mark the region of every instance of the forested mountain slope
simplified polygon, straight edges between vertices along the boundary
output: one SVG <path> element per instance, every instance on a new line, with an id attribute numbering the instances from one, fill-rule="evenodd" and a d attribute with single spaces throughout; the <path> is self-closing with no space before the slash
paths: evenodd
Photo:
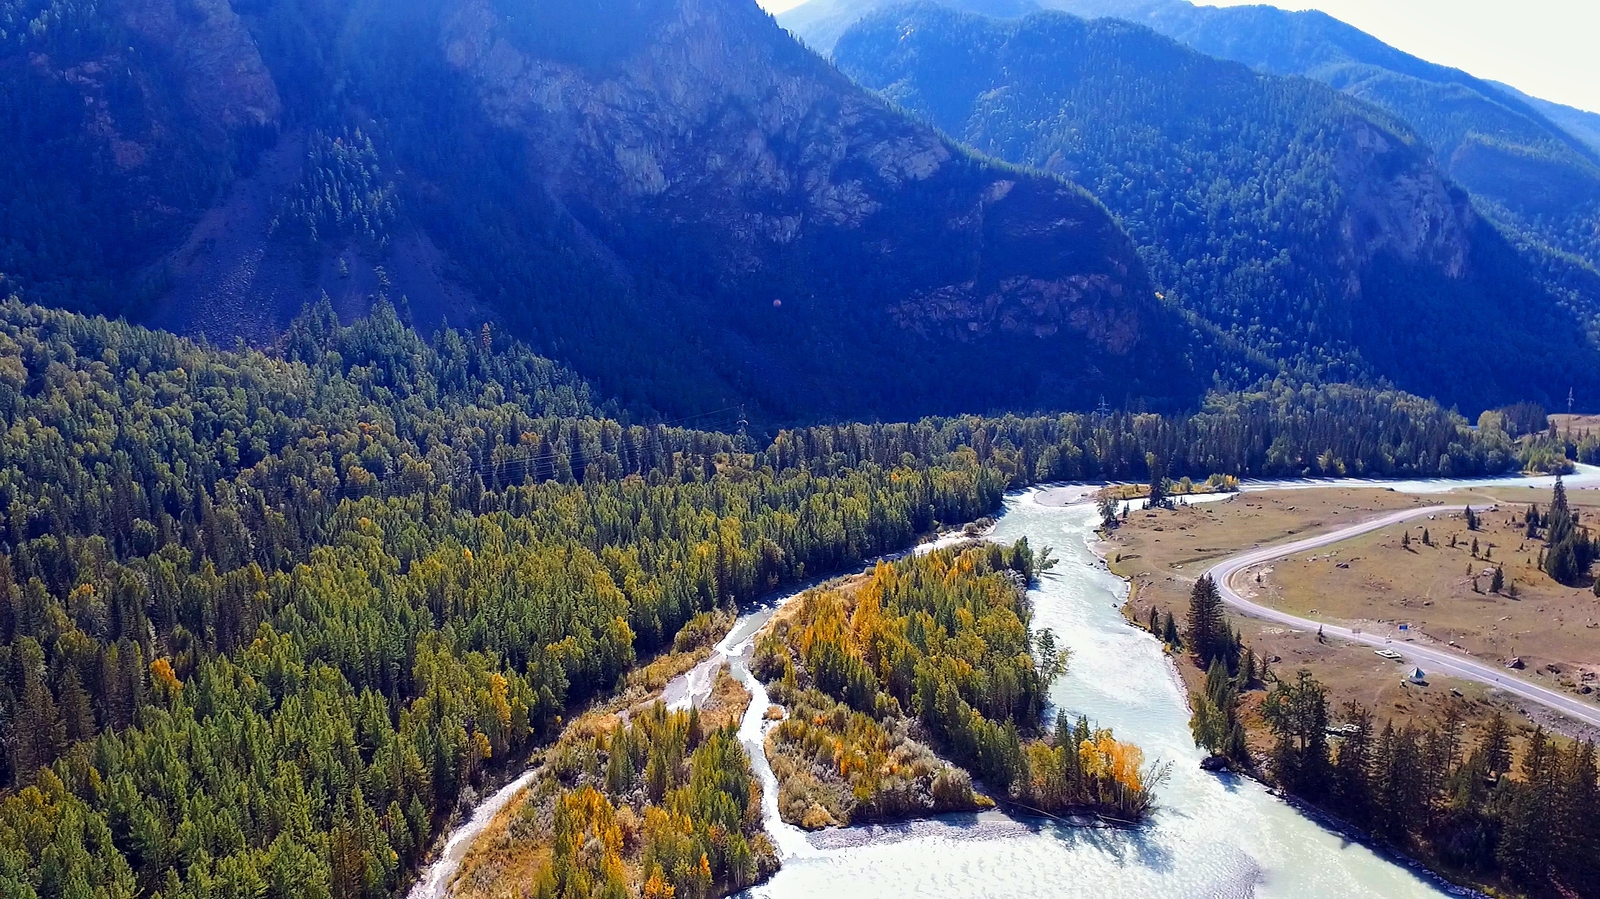
<path id="1" fill-rule="evenodd" d="M 826 56 L 830 54 L 839 37 L 852 25 L 868 12 L 897 4 L 901 0 L 809 0 L 776 16 L 782 26 L 803 39 L 807 46 Z M 945 5 L 956 10 L 1000 18 L 1020 17 L 1045 8 L 1035 0 L 949 0 Z"/>
<path id="2" fill-rule="evenodd" d="M 1117 402 L 1192 405 L 1218 365 L 1185 322 L 1155 299 L 1129 239 L 1095 200 L 1073 184 L 980 159 L 862 90 L 793 40 L 750 0 L 603 0 L 585 4 L 523 0 L 102 0 L 5 0 L 0 41 L 0 163 L 15 191 L 0 216 L 0 271 L 23 296 L 73 308 L 116 313 L 220 341 L 273 339 L 304 304 L 325 294 L 348 319 L 379 289 L 397 297 L 402 317 L 427 327 L 492 319 L 575 367 L 630 405 L 694 412 L 742 402 L 767 419 L 1093 404 L 1103 394 Z M 984 378 L 949 377 L 983 367 Z"/>
<path id="3" fill-rule="evenodd" d="M 1600 266 L 1600 151 L 1552 120 L 1543 101 L 1530 101 L 1456 69 L 1431 63 L 1389 46 L 1362 31 L 1318 11 L 1289 12 L 1269 6 L 1219 7 L 1197 6 L 1185 0 L 1055 0 L 1045 5 L 1083 15 L 1120 17 L 1144 24 L 1210 55 L 1235 60 L 1269 73 L 1306 75 L 1391 111 L 1414 128 L 1435 150 L 1449 176 L 1473 193 L 1501 222 L 1558 251 L 1578 255 L 1590 270 Z"/>
<path id="4" fill-rule="evenodd" d="M 1505 93 L 1537 110 L 1552 122 L 1587 145 L 1593 151 L 1600 154 L 1600 113 L 1580 109 L 1531 96 L 1510 85 L 1499 82 L 1488 82 Z"/>
<path id="5" fill-rule="evenodd" d="M 1093 189 L 1138 240 L 1152 275 L 1171 298 L 1259 353 L 1292 361 L 1322 377 L 1340 379 L 1376 372 L 1413 391 L 1469 406 L 1507 402 L 1536 392 L 1548 397 L 1600 389 L 1600 357 L 1588 339 L 1587 325 L 1436 167 L 1433 156 L 1409 129 L 1373 108 L 1315 82 L 1266 75 L 1189 50 L 1140 26 L 1047 13 L 1008 23 L 928 5 L 873 13 L 841 38 L 833 53 L 842 70 L 984 152 L 1062 174 Z"/>

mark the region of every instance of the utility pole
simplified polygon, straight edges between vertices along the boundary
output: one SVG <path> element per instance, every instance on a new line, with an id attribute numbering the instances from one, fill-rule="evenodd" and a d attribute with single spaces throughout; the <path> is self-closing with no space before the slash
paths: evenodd
<path id="1" fill-rule="evenodd" d="M 1101 416 L 1108 416 L 1110 412 L 1110 409 L 1103 394 L 1102 393 L 1097 409 L 1097 414 Z"/>

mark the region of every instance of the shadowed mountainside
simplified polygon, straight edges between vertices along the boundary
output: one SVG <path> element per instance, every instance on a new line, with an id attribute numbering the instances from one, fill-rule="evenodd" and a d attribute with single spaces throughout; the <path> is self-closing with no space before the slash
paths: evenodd
<path id="1" fill-rule="evenodd" d="M 843 70 L 981 151 L 1056 172 L 1091 187 L 1134 234 L 1158 286 L 1183 306 L 1256 351 L 1335 379 L 1377 373 L 1408 388 L 1464 405 L 1505 402 L 1536 389 L 1553 398 L 1569 385 L 1596 390 L 1596 352 L 1585 342 L 1583 324 L 1436 166 L 1431 152 L 1409 129 L 1368 105 L 1314 82 L 1265 75 L 1199 54 L 1137 25 L 1047 13 L 1008 23 L 926 5 L 871 14 L 839 40 L 834 57 Z"/>
<path id="2" fill-rule="evenodd" d="M 751 403 L 752 412 L 779 419 L 1092 404 L 1100 397 L 1183 406 L 1198 397 L 1193 327 L 1155 299 L 1131 242 L 1095 199 L 1071 183 L 978 158 L 861 89 L 798 44 L 749 0 L 602 0 L 584 5 L 503 0 L 233 0 L 175 7 L 167 0 L 110 0 L 99 10 L 54 0 L 12 0 L 33 10 L 38 27 L 8 35 L 0 74 L 22 90 L 6 94 L 13 129 L 50 128 L 54 153 L 11 143 L 1 164 L 39 193 L 13 199 L 1 269 L 25 298 L 118 314 L 218 340 L 270 340 L 303 305 L 326 294 L 346 317 L 384 291 L 421 326 L 492 320 L 575 367 L 624 401 L 672 411 Z"/>

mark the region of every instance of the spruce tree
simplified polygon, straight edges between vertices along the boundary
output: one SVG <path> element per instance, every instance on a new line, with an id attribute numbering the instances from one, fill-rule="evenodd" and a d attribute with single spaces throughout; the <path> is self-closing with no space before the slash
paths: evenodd
<path id="1" fill-rule="evenodd" d="M 1278 739 L 1274 757 L 1274 772 L 1284 789 L 1310 799 L 1317 799 L 1324 795 L 1330 783 L 1331 770 L 1326 730 L 1328 725 L 1327 690 L 1307 670 L 1301 669 L 1292 683 L 1280 682 L 1262 705 L 1262 712 Z"/>
<path id="2" fill-rule="evenodd" d="M 1166 487 L 1166 471 L 1164 463 L 1153 453 L 1148 453 L 1147 458 L 1147 464 L 1150 474 L 1148 508 L 1163 508 L 1168 506 Z"/>
<path id="3" fill-rule="evenodd" d="M 1202 666 L 1207 666 L 1215 659 L 1225 655 L 1230 636 L 1224 615 L 1220 595 L 1212 578 L 1208 575 L 1200 578 L 1192 589 L 1187 622 L 1189 647 Z"/>

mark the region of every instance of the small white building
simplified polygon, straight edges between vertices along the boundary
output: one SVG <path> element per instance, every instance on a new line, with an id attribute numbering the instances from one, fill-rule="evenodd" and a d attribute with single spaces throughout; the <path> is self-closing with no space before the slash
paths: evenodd
<path id="1" fill-rule="evenodd" d="M 1421 684 L 1426 683 L 1425 676 L 1425 672 L 1419 667 L 1414 667 L 1405 675 L 1405 680 L 1412 683 Z"/>

